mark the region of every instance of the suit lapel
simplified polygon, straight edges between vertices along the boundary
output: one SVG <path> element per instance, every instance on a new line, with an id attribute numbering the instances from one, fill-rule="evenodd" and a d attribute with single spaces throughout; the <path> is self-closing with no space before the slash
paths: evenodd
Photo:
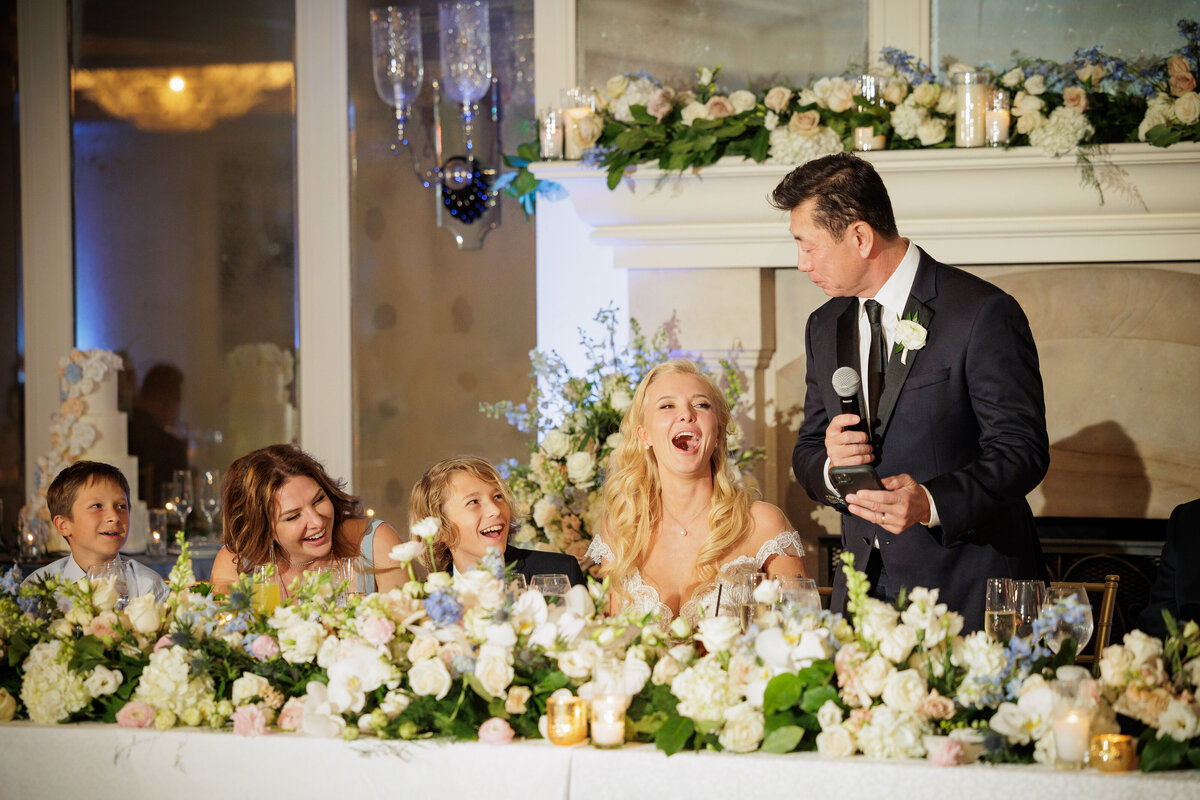
<path id="1" fill-rule="evenodd" d="M 850 298 L 851 302 L 837 319 L 837 337 L 836 346 L 838 367 L 848 366 L 854 369 L 856 373 L 860 373 L 860 366 L 858 313 L 860 304 L 856 298 Z"/>
<path id="2" fill-rule="evenodd" d="M 921 351 L 909 351 L 905 363 L 901 363 L 902 353 L 893 351 L 889 359 L 884 388 L 878 408 L 878 435 L 883 438 L 902 388 L 906 379 Z M 922 299 L 931 299 L 935 294 L 935 263 L 921 250 L 921 262 L 901 318 L 909 318 L 915 314 L 917 323 L 929 330 L 930 325 L 934 312 Z"/>

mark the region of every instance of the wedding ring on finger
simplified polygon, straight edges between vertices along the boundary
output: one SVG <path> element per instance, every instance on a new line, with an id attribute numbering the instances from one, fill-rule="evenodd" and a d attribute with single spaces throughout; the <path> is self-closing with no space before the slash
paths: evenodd
<path id="1" fill-rule="evenodd" d="M 886 524 L 886 513 L 881 513 L 880 516 L 880 524 Z"/>

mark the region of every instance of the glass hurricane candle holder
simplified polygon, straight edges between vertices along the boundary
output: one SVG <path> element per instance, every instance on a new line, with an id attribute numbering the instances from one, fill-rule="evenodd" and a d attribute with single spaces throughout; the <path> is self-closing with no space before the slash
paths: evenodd
<path id="1" fill-rule="evenodd" d="M 1100 734 L 1092 737 L 1089 754 L 1089 765 L 1093 768 L 1106 772 L 1124 772 L 1138 769 L 1139 763 L 1135 737 L 1119 734 Z"/>
<path id="2" fill-rule="evenodd" d="M 621 747 L 625 740 L 625 715 L 627 699 L 624 694 L 602 694 L 591 699 L 591 739 L 595 747 L 605 749 L 613 749 Z"/>
<path id="3" fill-rule="evenodd" d="M 986 146 L 997 147 L 1002 146 L 1009 143 L 1011 115 L 1010 109 L 1011 99 L 1010 92 L 1002 88 L 995 88 L 989 91 L 984 117 L 985 141 Z"/>
<path id="4" fill-rule="evenodd" d="M 546 704 L 548 737 L 553 744 L 563 746 L 572 746 L 585 740 L 588 734 L 587 703 L 583 698 L 568 696 L 552 697 L 548 698 Z"/>
<path id="5" fill-rule="evenodd" d="M 538 131 L 542 160 L 554 160 L 563 158 L 563 125 L 564 121 L 563 110 L 558 108 L 547 108 L 540 111 L 538 117 Z"/>
<path id="6" fill-rule="evenodd" d="M 35 516 L 21 517 L 19 524 L 19 555 L 22 560 L 31 561 L 39 559 L 45 551 L 44 522 Z"/>
<path id="7" fill-rule="evenodd" d="M 859 104 L 857 109 L 861 112 L 868 111 L 870 106 L 883 106 L 881 81 L 876 75 L 864 74 L 855 78 L 855 95 L 864 99 L 865 105 Z M 876 135 L 874 125 L 854 127 L 853 135 L 854 149 L 860 151 L 880 150 L 886 148 L 886 137 L 882 134 Z"/>
<path id="8" fill-rule="evenodd" d="M 149 513 L 149 530 L 146 549 L 146 555 L 153 558 L 165 557 L 167 553 L 167 544 L 169 537 L 169 531 L 168 512 L 164 509 L 151 509 Z"/>
<path id="9" fill-rule="evenodd" d="M 595 103 L 594 95 L 589 91 L 580 87 L 564 90 L 562 97 L 564 155 L 567 160 L 577 160 L 581 158 L 585 147 L 584 140 L 579 128 L 581 121 L 589 117 L 594 113 Z"/>
<path id="10" fill-rule="evenodd" d="M 1055 768 L 1071 770 L 1081 769 L 1086 764 L 1091 738 L 1090 731 L 1095 705 L 1095 683 L 1090 678 L 1067 680 L 1053 680 L 1051 684 L 1055 699 L 1052 715 L 1052 728 L 1055 744 L 1056 755 Z"/>
<path id="11" fill-rule="evenodd" d="M 956 73 L 953 78 L 956 104 L 955 129 L 956 147 L 978 147 L 985 145 L 985 108 L 992 77 L 991 70 L 973 70 Z"/>

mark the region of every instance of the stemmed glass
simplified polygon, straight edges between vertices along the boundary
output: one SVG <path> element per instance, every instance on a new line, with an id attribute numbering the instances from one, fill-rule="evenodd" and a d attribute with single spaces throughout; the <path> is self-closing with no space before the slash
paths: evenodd
<path id="1" fill-rule="evenodd" d="M 1045 597 L 1046 587 L 1041 580 L 1013 580 L 1014 609 L 1017 617 L 1016 635 L 1022 638 L 1027 638 L 1032 635 L 1034 622 L 1040 614 Z"/>
<path id="2" fill-rule="evenodd" d="M 219 533 L 214 527 L 214 521 L 220 509 L 221 475 L 220 470 L 206 470 L 198 476 L 198 507 L 205 519 L 209 537 L 215 541 L 220 538 Z"/>
<path id="3" fill-rule="evenodd" d="M 175 470 L 173 474 L 170 499 L 174 509 L 180 520 L 180 529 L 186 532 L 187 526 L 187 520 L 193 509 L 192 476 L 190 470 Z"/>
<path id="4" fill-rule="evenodd" d="M 374 62 L 374 78 L 377 91 L 383 101 L 395 107 L 398 144 L 408 145 L 405 128 L 410 107 L 419 94 L 423 80 L 423 61 L 420 8 L 390 6 L 370 10 L 371 37 Z"/>
<path id="5" fill-rule="evenodd" d="M 1043 608 L 1044 613 L 1059 615 L 1060 621 L 1058 629 L 1049 636 L 1047 643 L 1051 650 L 1057 654 L 1066 638 L 1071 637 L 1076 640 L 1076 653 L 1081 652 L 1090 640 L 1094 630 L 1094 622 L 1091 604 L 1085 589 L 1080 585 L 1060 585 L 1048 587 Z"/>
<path id="6" fill-rule="evenodd" d="M 474 103 L 481 99 L 491 86 L 492 76 L 489 11 L 486 0 L 464 0 L 439 4 L 440 52 L 443 77 L 442 88 L 449 97 L 461 104 L 467 155 L 470 159 L 473 149 L 473 135 Z"/>
<path id="7" fill-rule="evenodd" d="M 1010 578 L 989 578 L 986 585 L 985 608 L 985 631 L 992 638 L 1003 645 L 1008 645 L 1015 634 L 1018 626 L 1018 620 L 1013 582 Z"/>
<path id="8" fill-rule="evenodd" d="M 127 605 L 130 598 L 130 593 L 125 565 L 114 559 L 113 561 L 103 562 L 90 566 L 87 571 L 88 578 L 94 580 L 114 579 L 114 589 L 117 595 L 116 609 L 122 609 Z"/>
<path id="9" fill-rule="evenodd" d="M 566 574 L 541 574 L 532 576 L 530 588 L 541 593 L 544 597 L 561 597 L 566 595 L 570 587 L 569 580 Z"/>
<path id="10" fill-rule="evenodd" d="M 820 599 L 815 580 L 798 575 L 793 576 L 782 576 L 778 578 L 781 603 L 797 606 L 817 611 L 821 609 Z"/>

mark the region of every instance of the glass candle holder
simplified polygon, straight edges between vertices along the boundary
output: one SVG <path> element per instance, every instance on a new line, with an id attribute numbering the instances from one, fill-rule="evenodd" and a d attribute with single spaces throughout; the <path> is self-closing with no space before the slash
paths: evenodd
<path id="1" fill-rule="evenodd" d="M 1138 769 L 1139 763 L 1135 737 L 1118 734 L 1100 734 L 1092 737 L 1089 754 L 1089 764 L 1092 768 L 1107 772 L 1123 772 Z"/>
<path id="2" fill-rule="evenodd" d="M 572 746 L 585 740 L 588 734 L 587 703 L 583 698 L 568 696 L 552 697 L 548 698 L 546 704 L 548 737 L 553 744 L 563 746 Z"/>
<path id="3" fill-rule="evenodd" d="M 45 541 L 43 531 L 44 525 L 43 521 L 34 516 L 20 518 L 19 525 L 19 554 L 21 559 L 27 561 L 40 559 L 45 551 Z"/>
<path id="4" fill-rule="evenodd" d="M 149 513 L 149 529 L 146 550 L 146 555 L 153 558 L 165 557 L 167 553 L 167 544 L 169 536 L 168 512 L 164 509 L 151 509 Z"/>
<path id="5" fill-rule="evenodd" d="M 879 106 L 883 105 L 881 81 L 876 75 L 864 74 L 855 77 L 855 94 L 867 103 L 858 105 L 858 111 L 865 111 L 870 106 Z M 886 148 L 886 137 L 881 134 L 876 134 L 873 126 L 854 127 L 853 136 L 854 150 L 861 151 L 880 150 Z"/>
<path id="6" fill-rule="evenodd" d="M 1010 91 L 1002 88 L 994 88 L 989 91 L 984 116 L 985 142 L 986 146 L 997 147 L 1002 146 L 1009 143 L 1011 115 L 1010 109 L 1011 101 Z"/>
<path id="7" fill-rule="evenodd" d="M 627 698 L 622 694 L 602 694 L 591 698 L 591 739 L 595 747 L 605 749 L 613 749 L 621 747 L 625 740 L 625 715 Z"/>
<path id="8" fill-rule="evenodd" d="M 991 70 L 974 70 L 955 73 L 954 82 L 956 106 L 955 129 L 957 147 L 977 147 L 985 145 L 985 109 L 992 77 Z"/>
<path id="9" fill-rule="evenodd" d="M 545 160 L 554 160 L 562 158 L 564 145 L 563 128 L 564 123 L 563 110 L 558 108 L 547 108 L 539 111 L 538 118 L 538 129 L 541 157 Z"/>
<path id="10" fill-rule="evenodd" d="M 1095 705 L 1095 684 L 1091 679 L 1053 680 L 1051 684 L 1055 699 L 1052 715 L 1052 724 L 1056 753 L 1055 768 L 1060 769 L 1080 769 L 1086 764 L 1091 738 L 1090 728 Z"/>
<path id="11" fill-rule="evenodd" d="M 569 160 L 579 160 L 585 148 L 585 142 L 580 130 L 580 123 L 594 113 L 595 102 L 594 95 L 589 91 L 580 87 L 564 90 L 562 97 L 563 120 L 564 157 Z"/>

